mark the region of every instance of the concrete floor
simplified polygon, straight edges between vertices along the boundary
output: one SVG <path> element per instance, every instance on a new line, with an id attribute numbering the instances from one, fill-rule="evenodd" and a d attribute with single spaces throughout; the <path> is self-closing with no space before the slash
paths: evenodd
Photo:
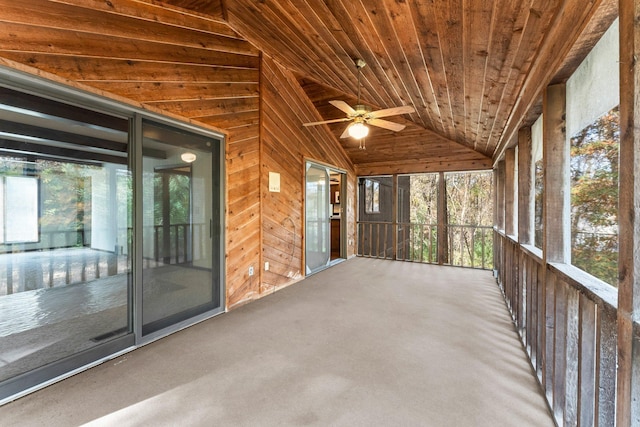
<path id="1" fill-rule="evenodd" d="M 161 426 L 273 426 L 280 425 L 397 426 L 553 426 L 553 422 L 511 322 L 503 300 L 490 272 L 361 258 L 356 258 L 338 265 L 272 295 L 158 341 L 0 408 L 0 423 L 4 426 L 148 425 Z"/>

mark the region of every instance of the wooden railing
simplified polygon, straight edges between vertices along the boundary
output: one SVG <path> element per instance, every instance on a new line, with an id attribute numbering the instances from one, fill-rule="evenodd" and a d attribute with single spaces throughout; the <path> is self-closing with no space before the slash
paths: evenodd
<path id="1" fill-rule="evenodd" d="M 398 260 L 431 263 L 438 263 L 437 240 L 437 225 L 431 224 L 405 223 L 398 223 L 398 242 L 396 258 Z"/>
<path id="2" fill-rule="evenodd" d="M 377 222 L 357 222 L 357 236 L 358 240 L 357 253 L 360 256 L 416 262 L 431 263 L 439 263 L 449 265 L 485 269 L 491 269 L 493 265 L 493 228 L 489 226 L 463 225 L 447 225 L 446 230 L 447 239 L 445 245 L 444 256 L 442 260 L 438 260 L 438 226 L 433 224 L 405 223 Z"/>
<path id="3" fill-rule="evenodd" d="M 122 241 L 122 250 L 107 251 L 91 249 L 89 238 L 90 233 L 79 230 L 41 233 L 39 248 L 31 250 L 19 250 L 20 246 L 15 246 L 11 252 L 0 253 L 0 296 L 19 292 L 74 284 L 116 275 L 130 270 L 130 260 L 127 248 L 132 246 L 132 228 L 118 230 L 119 241 Z M 144 227 L 143 234 L 149 233 L 153 243 L 152 253 L 143 256 L 144 269 L 169 264 L 187 263 L 192 261 L 194 253 L 199 254 L 207 252 L 205 239 L 210 238 L 206 225 L 176 224 L 170 226 L 166 242 L 163 235 L 164 226 Z M 202 238 L 192 244 L 194 230 Z"/>
<path id="4" fill-rule="evenodd" d="M 617 330 L 617 290 L 570 266 L 554 264 L 544 265 L 538 250 L 521 245 L 500 232 L 495 231 L 495 260 L 498 283 L 503 291 L 514 322 L 558 425 L 615 426 Z"/>
<path id="5" fill-rule="evenodd" d="M 448 265 L 476 268 L 485 269 L 493 269 L 493 227 L 489 226 L 463 225 L 447 225 L 448 245 Z"/>

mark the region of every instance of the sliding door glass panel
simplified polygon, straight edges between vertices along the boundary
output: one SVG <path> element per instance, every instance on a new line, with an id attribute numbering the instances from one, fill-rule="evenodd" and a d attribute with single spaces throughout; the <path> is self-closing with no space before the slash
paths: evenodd
<path id="1" fill-rule="evenodd" d="M 306 218 L 306 231 L 305 246 L 306 272 L 309 274 L 319 271 L 328 265 L 330 261 L 330 252 L 331 248 L 330 235 L 329 174 L 325 167 L 318 166 L 311 164 L 307 164 L 306 179 L 306 196 L 305 200 Z"/>
<path id="2" fill-rule="evenodd" d="M 63 363 L 73 368 L 73 355 L 95 351 L 132 332 L 130 299 L 131 241 L 131 177 L 128 165 L 128 120 L 0 87 L 0 392 L 0 398 L 7 382 L 23 381 L 27 372 L 43 367 L 55 377 L 55 367 Z"/>
<path id="3" fill-rule="evenodd" d="M 218 232 L 220 221 L 219 194 L 219 142 L 195 133 L 143 120 L 143 180 L 142 184 L 143 200 L 143 252 L 142 256 L 143 278 L 142 316 L 143 336 L 220 307 L 220 261 Z"/>

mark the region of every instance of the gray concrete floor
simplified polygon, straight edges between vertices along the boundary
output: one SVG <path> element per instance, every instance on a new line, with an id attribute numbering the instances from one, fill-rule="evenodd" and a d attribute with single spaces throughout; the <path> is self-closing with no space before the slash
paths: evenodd
<path id="1" fill-rule="evenodd" d="M 484 271 L 359 258 L 342 263 L 267 297 L 153 343 L 0 408 L 0 423 L 4 426 L 146 425 L 187 426 L 231 425 L 236 426 L 326 425 L 347 426 L 550 426 L 554 425 L 492 275 Z"/>

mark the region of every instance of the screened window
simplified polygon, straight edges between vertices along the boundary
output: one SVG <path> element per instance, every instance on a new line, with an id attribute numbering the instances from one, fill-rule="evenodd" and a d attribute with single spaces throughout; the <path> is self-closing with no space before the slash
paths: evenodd
<path id="1" fill-rule="evenodd" d="M 531 172 L 534 174 L 534 214 L 534 245 L 538 248 L 542 249 L 543 239 L 543 199 L 544 185 L 543 181 L 544 177 L 543 166 L 543 135 L 542 128 L 543 116 L 541 115 L 532 126 L 532 161 L 535 169 Z"/>
<path id="2" fill-rule="evenodd" d="M 616 20 L 567 82 L 567 133 L 570 139 L 571 231 L 571 264 L 614 286 L 617 286 L 618 264 L 618 173 L 620 133 L 619 112 L 619 101 L 618 24 Z"/>
<path id="3" fill-rule="evenodd" d="M 366 213 L 380 213 L 380 183 L 374 180 L 366 179 L 365 182 L 365 207 Z"/>

